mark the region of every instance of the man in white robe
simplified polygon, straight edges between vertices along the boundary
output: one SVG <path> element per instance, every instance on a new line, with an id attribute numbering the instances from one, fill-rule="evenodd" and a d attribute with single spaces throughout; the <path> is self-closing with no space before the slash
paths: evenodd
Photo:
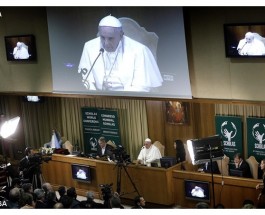
<path id="1" fill-rule="evenodd" d="M 30 55 L 29 56 L 28 49 L 26 48 L 27 46 L 22 42 L 17 42 L 17 46 L 14 48 L 13 53 L 14 59 L 28 59 Z"/>
<path id="2" fill-rule="evenodd" d="M 148 92 L 152 89 L 162 86 L 163 79 L 162 78 L 155 59 L 148 47 L 124 35 L 120 21 L 112 16 L 107 16 L 100 21 L 98 31 L 98 37 L 85 43 L 79 66 L 78 71 L 82 76 L 82 81 L 85 87 L 89 90 L 100 90 L 123 91 L 131 91 Z"/>
<path id="3" fill-rule="evenodd" d="M 245 38 L 241 40 L 240 41 L 237 48 L 239 55 L 257 56 L 258 55 L 265 55 L 265 46 L 263 42 L 255 38 L 254 34 L 252 32 L 248 32 L 245 34 Z"/>
<path id="4" fill-rule="evenodd" d="M 148 139 L 145 139 L 144 145 L 141 150 L 139 154 L 137 159 L 137 163 L 140 163 L 149 166 L 151 165 L 151 162 L 153 162 L 161 158 L 162 157 L 160 152 L 158 148 L 152 144 L 151 139 L 147 138 Z"/>

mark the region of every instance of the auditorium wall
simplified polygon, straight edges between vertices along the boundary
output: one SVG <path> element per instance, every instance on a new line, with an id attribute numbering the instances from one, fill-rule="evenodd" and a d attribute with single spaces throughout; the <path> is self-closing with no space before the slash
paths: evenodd
<path id="1" fill-rule="evenodd" d="M 265 94 L 262 93 L 265 89 L 263 82 L 265 78 L 265 59 L 231 59 L 225 57 L 224 37 L 223 28 L 223 23 L 233 23 L 262 22 L 265 18 L 264 8 L 248 7 L 239 8 L 235 7 L 188 7 L 184 8 L 186 32 L 186 39 L 188 54 L 189 67 L 191 80 L 192 92 L 194 99 L 189 102 L 189 122 L 185 125 L 176 125 L 168 124 L 165 119 L 165 99 L 146 99 L 148 122 L 149 136 L 154 140 L 160 140 L 162 144 L 166 145 L 166 154 L 170 155 L 174 155 L 173 142 L 176 139 L 181 139 L 185 142 L 188 138 L 197 138 L 212 135 L 215 133 L 214 119 L 216 98 L 221 103 L 228 101 L 235 101 L 240 99 L 242 103 L 249 101 L 265 101 Z M 7 96 L 16 94 L 31 93 L 52 96 L 61 96 L 51 94 L 52 88 L 51 61 L 50 62 L 48 31 L 45 8 L 39 7 L 35 8 L 19 7 L 0 7 L 2 15 L 0 19 L 0 35 L 2 39 L 0 49 L 0 93 Z M 36 38 L 37 54 L 38 59 L 36 63 L 8 62 L 6 59 L 4 36 L 24 34 L 33 33 Z M 215 101 L 208 100 L 204 103 L 203 99 L 214 99 Z"/>

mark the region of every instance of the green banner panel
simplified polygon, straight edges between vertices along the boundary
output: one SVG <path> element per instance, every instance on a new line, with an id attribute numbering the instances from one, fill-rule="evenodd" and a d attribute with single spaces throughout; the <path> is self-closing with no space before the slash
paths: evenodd
<path id="1" fill-rule="evenodd" d="M 224 147 L 224 154 L 230 158 L 230 164 L 232 163 L 234 154 L 243 152 L 243 145 L 242 136 L 243 138 L 242 131 L 242 121 L 241 117 L 231 116 L 215 116 L 216 134 L 220 134 L 223 141 Z"/>
<path id="2" fill-rule="evenodd" d="M 85 153 L 95 153 L 97 150 L 99 137 L 103 136 L 105 137 L 107 142 L 111 141 L 116 145 L 121 145 L 119 127 L 117 110 L 91 108 L 85 107 L 83 108 L 82 109 L 82 119 Z"/>
<path id="3" fill-rule="evenodd" d="M 261 160 L 265 158 L 265 135 L 264 137 L 265 131 L 265 118 L 258 118 L 248 117 L 247 120 L 247 139 L 248 153 L 248 157 L 252 155 L 260 162 Z"/>

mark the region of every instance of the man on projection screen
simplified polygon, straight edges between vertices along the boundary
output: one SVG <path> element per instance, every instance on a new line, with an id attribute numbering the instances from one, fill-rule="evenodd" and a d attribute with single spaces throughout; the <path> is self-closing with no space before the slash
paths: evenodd
<path id="1" fill-rule="evenodd" d="M 121 22 L 116 18 L 110 15 L 105 17 L 100 21 L 98 29 L 98 37 L 85 43 L 79 66 L 78 71 L 82 76 L 82 81 L 85 87 L 89 90 L 99 90 L 122 91 L 131 91 L 148 92 L 152 89 L 161 86 L 163 81 L 155 59 L 150 50 L 144 45 L 124 35 Z"/>

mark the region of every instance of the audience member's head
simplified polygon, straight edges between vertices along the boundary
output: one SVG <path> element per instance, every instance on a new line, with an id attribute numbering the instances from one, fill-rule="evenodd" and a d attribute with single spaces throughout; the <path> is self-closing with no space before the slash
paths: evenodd
<path id="1" fill-rule="evenodd" d="M 50 191 L 49 193 L 48 191 L 47 197 L 47 201 L 52 202 L 52 201 L 56 201 L 56 193 L 54 191 Z"/>
<path id="2" fill-rule="evenodd" d="M 73 198 L 67 195 L 65 195 L 61 197 L 61 203 L 63 204 L 63 208 L 68 209 L 66 208 L 70 208 L 73 201 Z"/>
<path id="3" fill-rule="evenodd" d="M 19 188 L 15 187 L 16 188 L 11 189 L 9 193 L 9 200 L 13 202 L 18 202 L 20 198 L 20 192 Z"/>
<path id="4" fill-rule="evenodd" d="M 32 194 L 28 193 L 23 193 L 21 196 L 20 207 L 30 206 L 34 208 L 35 207 L 35 203 L 34 203 Z"/>
<path id="5" fill-rule="evenodd" d="M 223 204 L 220 203 L 216 205 L 215 208 L 218 209 L 224 209 L 225 208 Z"/>
<path id="6" fill-rule="evenodd" d="M 65 186 L 61 186 L 58 188 L 58 192 L 60 196 L 62 196 L 66 194 L 66 190 Z"/>
<path id="7" fill-rule="evenodd" d="M 254 205 L 254 202 L 252 200 L 246 199 L 243 201 L 243 206 L 241 207 L 243 207 L 248 204 L 250 204 Z"/>
<path id="8" fill-rule="evenodd" d="M 116 196 L 112 196 L 110 200 L 110 204 L 111 208 L 122 208 L 121 202 L 120 198 Z"/>
<path id="9" fill-rule="evenodd" d="M 141 196 L 136 196 L 134 199 L 134 206 L 137 207 L 144 207 L 145 205 L 145 201 L 143 197 Z"/>
<path id="10" fill-rule="evenodd" d="M 46 194 L 51 191 L 53 191 L 53 189 L 50 183 L 46 182 L 47 183 L 43 183 L 42 188 L 45 192 Z"/>
<path id="11" fill-rule="evenodd" d="M 93 201 L 94 199 L 94 193 L 92 191 L 88 191 L 86 194 L 87 200 L 89 201 Z"/>
<path id="12" fill-rule="evenodd" d="M 22 190 L 26 193 L 33 193 L 33 187 L 31 183 L 26 183 L 22 185 Z"/>
<path id="13" fill-rule="evenodd" d="M 77 196 L 77 195 L 76 191 L 74 187 L 71 187 L 67 189 L 67 196 L 68 196 L 75 199 Z"/>
<path id="14" fill-rule="evenodd" d="M 34 190 L 34 194 L 36 199 L 36 201 L 43 201 L 45 198 L 45 191 L 42 189 L 38 188 Z"/>
<path id="15" fill-rule="evenodd" d="M 197 203 L 195 207 L 198 209 L 205 209 L 209 208 L 209 205 L 205 202 L 201 202 Z"/>
<path id="16" fill-rule="evenodd" d="M 241 208 L 246 209 L 252 209 L 257 208 L 252 204 L 246 204 Z"/>

